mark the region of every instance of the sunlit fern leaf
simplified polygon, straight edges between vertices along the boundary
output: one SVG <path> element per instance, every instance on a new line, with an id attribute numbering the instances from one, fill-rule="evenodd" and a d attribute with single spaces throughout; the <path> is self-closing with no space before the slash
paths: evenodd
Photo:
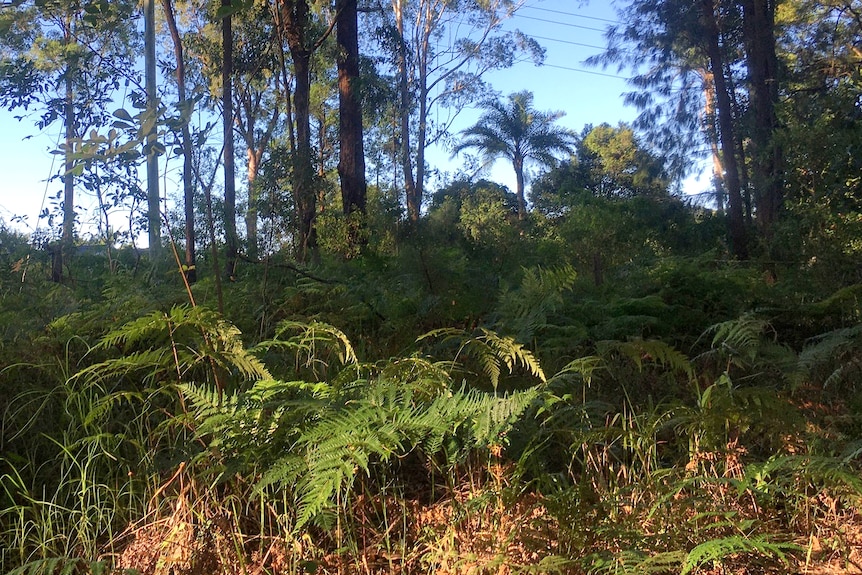
<path id="1" fill-rule="evenodd" d="M 634 362 L 638 369 L 642 370 L 645 363 L 658 365 L 684 374 L 690 379 L 694 379 L 694 369 L 688 357 L 668 343 L 658 340 L 634 340 L 623 342 L 605 342 L 602 347 L 617 351 Z"/>
<path id="2" fill-rule="evenodd" d="M 482 328 L 481 330 L 483 334 L 481 337 L 494 352 L 496 356 L 502 360 L 509 369 L 510 373 L 514 371 L 515 367 L 520 365 L 530 373 L 544 383 L 547 379 L 536 357 L 520 343 L 509 337 L 502 337 L 492 331 Z"/>
<path id="3" fill-rule="evenodd" d="M 751 361 L 755 359 L 764 338 L 771 328 L 769 322 L 755 316 L 751 312 L 738 318 L 713 325 L 705 333 L 714 333 L 712 341 L 713 348 L 719 349 L 733 357 L 739 357 Z"/>
<path id="4" fill-rule="evenodd" d="M 534 400 L 538 392 L 534 390 L 500 397 L 474 390 L 449 392 L 438 395 L 429 403 L 409 387 L 392 380 L 377 380 L 360 394 L 338 408 L 330 411 L 307 427 L 292 445 L 291 453 L 275 462 L 256 485 L 258 489 L 275 484 L 292 488 L 297 504 L 297 529 L 311 521 L 325 521 L 336 502 L 338 496 L 350 487 L 357 476 L 370 474 L 373 466 L 382 464 L 417 448 L 431 457 L 454 441 L 466 452 L 477 447 L 501 443 L 505 434 Z M 447 456 L 458 457 L 458 453 L 446 452 Z"/>
<path id="5" fill-rule="evenodd" d="M 847 495 L 858 502 L 862 497 L 862 477 L 859 472 L 846 457 L 834 457 L 790 455 L 782 455 L 773 457 L 762 463 L 751 464 L 745 469 L 744 482 L 739 488 L 761 491 L 781 491 L 785 489 L 795 489 L 798 479 L 803 479 L 807 483 L 827 488 Z"/>
<path id="6" fill-rule="evenodd" d="M 236 371 L 246 380 L 271 379 L 271 375 L 261 361 L 246 350 L 240 337 L 240 331 L 214 311 L 200 307 L 176 306 L 167 312 L 157 311 L 123 325 L 104 336 L 97 347 L 101 349 L 121 348 L 123 357 L 106 360 L 87 368 L 82 375 L 95 378 L 116 377 L 137 371 L 151 369 L 151 378 L 161 375 L 181 380 L 196 368 L 211 369 L 215 364 L 228 372 Z"/>
<path id="7" fill-rule="evenodd" d="M 858 357 L 860 350 L 860 334 L 862 334 L 862 324 L 853 327 L 830 331 L 813 338 L 808 343 L 799 355 L 798 364 L 801 373 L 809 377 L 813 376 L 817 370 L 828 369 L 829 373 L 825 377 L 822 384 L 824 388 L 836 385 L 847 378 L 849 373 L 854 373 L 858 368 Z"/>
<path id="8" fill-rule="evenodd" d="M 754 554 L 776 559 L 786 564 L 788 561 L 787 554 L 792 552 L 805 550 L 801 546 L 791 543 L 771 541 L 767 536 L 746 537 L 737 535 L 725 538 L 708 540 L 689 551 L 682 566 L 681 575 L 686 575 L 707 564 L 715 562 L 720 564 L 725 560 L 741 554 L 749 555 Z"/>
<path id="9" fill-rule="evenodd" d="M 420 337 L 417 341 L 440 337 L 445 341 L 458 341 L 460 345 L 453 362 L 462 354 L 474 358 L 479 364 L 494 389 L 497 389 L 504 364 L 510 373 L 514 372 L 516 367 L 523 367 L 529 373 L 543 382 L 548 381 L 537 358 L 520 343 L 509 337 L 503 337 L 490 330 L 483 328 L 478 329 L 479 335 L 472 335 L 463 330 L 451 328 L 444 328 L 429 332 Z"/>
<path id="10" fill-rule="evenodd" d="M 258 343 L 252 350 L 256 354 L 268 351 L 281 351 L 293 354 L 297 366 L 312 370 L 314 379 L 323 380 L 330 377 L 329 371 L 337 365 L 358 365 L 358 359 L 349 338 L 340 330 L 332 325 L 317 321 L 306 322 L 284 321 L 277 326 L 275 338 Z"/>
<path id="11" fill-rule="evenodd" d="M 410 386 L 416 394 L 423 398 L 429 399 L 438 395 L 449 387 L 450 377 L 446 363 L 432 362 L 425 358 L 414 356 L 384 362 L 380 369 L 379 378 L 383 380 L 399 381 Z"/>
<path id="12" fill-rule="evenodd" d="M 276 331 L 276 336 L 281 338 L 286 332 L 299 331 L 298 341 L 302 344 L 309 344 L 313 346 L 321 344 L 336 353 L 340 362 L 345 365 L 354 363 L 358 361 L 352 344 L 347 336 L 340 330 L 332 325 L 316 321 L 307 323 L 291 321 L 282 321 Z"/>

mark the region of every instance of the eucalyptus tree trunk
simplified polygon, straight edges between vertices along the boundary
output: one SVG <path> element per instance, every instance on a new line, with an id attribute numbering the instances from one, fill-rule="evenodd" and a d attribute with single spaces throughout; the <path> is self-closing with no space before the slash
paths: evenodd
<path id="1" fill-rule="evenodd" d="M 249 146 L 247 149 L 247 170 L 248 204 L 245 216 L 248 255 L 252 260 L 256 260 L 258 256 L 258 210 L 257 203 L 259 198 L 256 189 L 256 181 L 262 157 L 263 148 L 254 148 Z"/>
<path id="2" fill-rule="evenodd" d="M 185 224 L 184 228 L 185 238 L 185 275 L 188 282 L 193 284 L 196 280 L 196 241 L 194 223 L 194 207 L 193 162 L 191 137 L 188 123 L 184 122 L 181 132 L 181 143 L 183 155 L 183 170 L 182 174 Z M 176 62 L 176 78 L 178 89 L 178 105 L 181 110 L 185 110 L 187 104 L 185 80 L 185 72 L 184 51 L 171 0 L 162 0 L 163 9 L 173 44 Z"/>
<path id="3" fill-rule="evenodd" d="M 58 249 L 53 251 L 52 264 L 52 282 L 62 282 L 64 264 L 70 259 L 73 248 L 75 211 L 74 206 L 74 176 L 72 172 L 74 165 L 72 157 L 72 142 L 75 136 L 75 122 L 74 95 L 72 73 L 72 67 L 70 64 L 65 71 L 64 119 L 65 137 L 66 144 L 63 181 L 64 185 L 63 222 L 61 236 L 61 243 Z"/>
<path id="4" fill-rule="evenodd" d="M 341 186 L 343 212 L 348 215 L 354 212 L 365 213 L 366 207 L 367 184 L 365 176 L 365 167 L 361 102 L 358 90 L 359 68 L 358 21 L 357 0 L 338 0 L 336 32 L 338 46 L 339 128 L 339 160 L 338 169 Z"/>
<path id="5" fill-rule="evenodd" d="M 225 15 L 222 21 L 222 47 L 223 51 L 222 74 L 223 137 L 224 141 L 224 224 L 225 228 L 226 252 L 225 275 L 228 280 L 235 280 L 237 256 L 236 205 L 235 170 L 233 128 L 234 121 L 232 81 L 233 77 L 233 35 L 230 15 Z M 231 0 L 222 0 L 222 6 L 231 7 Z"/>
<path id="6" fill-rule="evenodd" d="M 778 70 L 775 41 L 775 0 L 743 0 L 743 31 L 754 123 L 752 138 L 752 181 L 754 188 L 757 222 L 765 238 L 770 238 L 782 203 L 783 192 L 781 168 L 783 154 L 780 145 L 774 140 L 778 122 L 775 110 L 779 95 L 777 74 Z"/>
<path id="7" fill-rule="evenodd" d="M 61 282 L 63 278 L 64 265 L 70 258 L 73 250 L 75 213 L 74 198 L 74 175 L 72 171 L 74 164 L 72 154 L 75 135 L 76 119 L 74 104 L 74 86 L 73 77 L 75 66 L 73 62 L 67 62 L 63 76 L 64 82 L 64 118 L 65 144 L 64 169 L 63 220 L 60 245 L 52 251 L 52 270 L 51 277 L 53 282 Z M 67 48 L 74 42 L 72 31 L 72 18 L 68 17 L 64 20 L 63 33 L 63 40 L 69 55 L 73 52 Z"/>
<path id="8" fill-rule="evenodd" d="M 712 161 L 714 194 L 717 211 L 721 213 L 725 212 L 725 195 L 724 170 L 719 141 L 719 133 L 716 123 L 716 115 L 715 106 L 716 98 L 714 78 L 712 72 L 708 70 L 701 70 L 700 75 L 702 80 L 704 92 L 704 117 L 703 124 L 710 149 Z"/>
<path id="9" fill-rule="evenodd" d="M 293 61 L 295 78 L 294 103 L 296 134 L 296 146 L 294 156 L 294 193 L 299 224 L 298 237 L 298 258 L 302 261 L 307 261 L 316 247 L 316 235 L 314 227 L 316 200 L 314 186 L 314 171 L 312 163 L 310 117 L 311 57 L 313 50 L 308 41 L 309 8 L 307 0 L 281 0 L 284 29 Z"/>
<path id="10" fill-rule="evenodd" d="M 258 242 L 259 191 L 256 183 L 264 153 L 269 145 L 280 117 L 280 109 L 278 99 L 272 102 L 271 111 L 264 108 L 264 90 L 247 84 L 239 89 L 236 99 L 237 109 L 243 112 L 236 115 L 236 124 L 246 146 L 246 162 L 248 197 L 248 203 L 244 217 L 245 221 L 247 244 L 247 253 L 250 259 L 254 260 L 258 258 Z M 256 128 L 265 111 L 269 117 L 262 131 Z M 277 73 L 275 90 L 279 90 Z"/>
<path id="11" fill-rule="evenodd" d="M 414 222 L 419 220 L 421 206 L 421 191 L 417 193 L 417 186 L 413 174 L 413 165 L 411 155 L 410 117 L 412 105 L 409 83 L 408 57 L 404 23 L 404 6 L 405 0 L 392 0 L 395 22 L 398 35 L 398 56 L 397 63 L 398 73 L 400 130 L 401 141 L 400 152 L 401 168 L 404 176 L 406 205 L 409 219 Z"/>
<path id="12" fill-rule="evenodd" d="M 714 0 L 702 0 L 701 5 L 704 28 L 706 35 L 707 48 L 715 89 L 722 154 L 724 162 L 725 184 L 728 192 L 729 212 L 729 222 L 733 253 L 740 259 L 748 259 L 748 241 L 745 224 L 742 196 L 739 177 L 739 168 L 735 151 L 735 131 L 733 122 L 732 105 L 724 71 L 724 60 L 720 43 L 720 34 L 716 19 Z"/>
<path id="13" fill-rule="evenodd" d="M 160 258 L 161 238 L 161 220 L 158 158 L 155 148 L 157 141 L 157 128 L 154 121 L 150 133 L 146 134 L 147 148 L 146 160 L 148 212 L 149 251 L 151 260 L 155 262 Z M 156 69 L 155 28 L 155 0 L 144 0 L 145 40 L 145 88 L 147 99 L 147 113 L 152 117 L 157 116 Z"/>

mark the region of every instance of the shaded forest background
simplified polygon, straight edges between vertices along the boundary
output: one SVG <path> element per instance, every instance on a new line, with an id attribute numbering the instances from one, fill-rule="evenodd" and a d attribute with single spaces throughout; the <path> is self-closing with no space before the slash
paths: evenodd
<path id="1" fill-rule="evenodd" d="M 0 225 L 0 570 L 5 573 L 147 573 L 862 573 L 860 335 L 862 155 L 862 5 L 852 0 L 635 0 L 624 2 L 607 34 L 607 49 L 590 63 L 633 74 L 627 100 L 641 112 L 634 125 L 595 125 L 574 133 L 558 126 L 559 112 L 535 109 L 530 91 L 500 95 L 482 81 L 485 73 L 543 53 L 536 41 L 500 26 L 521 5 L 513 0 L 253 1 L 131 3 L 16 0 L 0 4 L 0 96 L 6 109 L 38 111 L 37 128 L 62 123 L 60 194 L 33 237 Z M 425 150 L 439 140 L 464 157 L 464 176 L 430 190 Z M 680 194 L 681 181 L 703 157 L 712 161 L 714 191 L 697 202 Z M 433 112 L 472 104 L 486 110 L 474 126 L 456 134 Z M 516 190 L 481 178 L 479 167 L 495 160 L 512 164 Z M 96 226 L 86 230 L 75 198 L 97 197 Z M 183 165 L 175 191 L 158 167 L 167 155 Z"/>

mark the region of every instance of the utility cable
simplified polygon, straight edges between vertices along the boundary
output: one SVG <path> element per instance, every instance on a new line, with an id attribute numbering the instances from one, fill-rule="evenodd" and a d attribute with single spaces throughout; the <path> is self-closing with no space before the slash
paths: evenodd
<path id="1" fill-rule="evenodd" d="M 531 20 L 553 24 L 586 30 L 600 32 L 604 33 L 607 30 L 598 28 L 591 27 L 570 23 L 561 22 L 553 20 L 542 18 L 527 16 L 517 13 L 513 15 L 513 18 L 518 18 Z"/>
<path id="2" fill-rule="evenodd" d="M 524 8 L 546 12 L 551 13 L 586 19 L 603 22 L 614 24 L 619 24 L 619 21 L 598 17 L 585 15 L 572 12 L 568 12 L 564 11 L 545 8 L 540 8 L 536 6 L 525 6 Z"/>

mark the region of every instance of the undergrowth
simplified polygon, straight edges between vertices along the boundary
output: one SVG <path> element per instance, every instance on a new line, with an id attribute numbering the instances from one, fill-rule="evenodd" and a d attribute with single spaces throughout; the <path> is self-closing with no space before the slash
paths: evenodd
<path id="1" fill-rule="evenodd" d="M 65 367 L 61 385 L 43 392 L 23 391 L 6 406 L 2 487 L 3 572 L 20 573 L 97 573 L 120 568 L 149 573 L 281 572 L 438 572 L 692 573 L 757 565 L 766 572 L 826 559 L 855 564 L 857 539 L 844 525 L 857 525 L 860 493 L 858 442 L 806 412 L 817 408 L 800 390 L 813 372 L 826 374 L 825 385 L 841 386 L 840 367 L 824 370 L 826 358 L 853 355 L 854 330 L 820 336 L 798 355 L 780 345 L 768 322 L 750 315 L 707 329 L 708 348 L 693 359 L 659 340 L 604 341 L 549 376 L 528 346 L 488 329 L 437 329 L 418 338 L 411 352 L 389 359 L 364 361 L 344 332 L 327 323 L 284 320 L 270 338 L 248 347 L 237 328 L 206 308 L 176 306 L 127 322 L 79 350 L 77 363 Z M 520 324 L 519 333 L 539 326 L 534 317 Z"/>
<path id="2" fill-rule="evenodd" d="M 0 472 L 0 572 L 22 574 L 138 572 L 147 575 L 241 573 L 767 573 L 860 571 L 862 400 L 858 387 L 860 332 L 852 289 L 799 305 L 793 293 L 758 285 L 758 274 L 740 266 L 666 259 L 647 271 L 628 269 L 625 288 L 613 289 L 582 279 L 574 266 L 508 268 L 485 287 L 470 255 L 416 244 L 407 251 L 418 271 L 372 258 L 341 265 L 343 276 L 326 267 L 275 274 L 262 285 L 246 278 L 225 287 L 226 316 L 214 312 L 212 286 L 204 281 L 192 288 L 198 307 L 157 281 L 150 293 L 120 273 L 99 292 L 54 285 L 25 325 L 3 324 Z M 5 290 L 3 301 L 25 306 L 27 285 Z"/>

